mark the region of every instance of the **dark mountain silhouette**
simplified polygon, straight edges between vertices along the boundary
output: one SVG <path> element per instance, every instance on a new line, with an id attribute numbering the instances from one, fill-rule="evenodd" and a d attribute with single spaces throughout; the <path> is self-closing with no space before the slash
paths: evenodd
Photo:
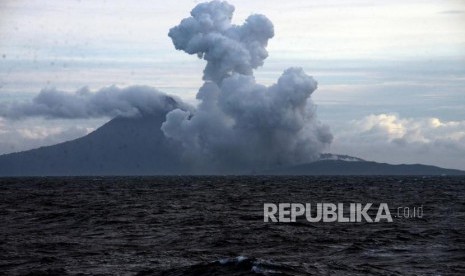
<path id="1" fill-rule="evenodd" d="M 131 118 L 119 117 L 110 121 L 95 131 L 81 138 L 71 141 L 27 151 L 0 156 L 0 175 L 22 176 L 26 175 L 41 176 L 72 175 L 136 175 L 159 174 L 175 174 L 182 173 L 180 162 L 177 156 L 176 147 L 168 141 L 160 130 L 160 126 L 165 119 L 166 111 L 160 113 Z"/>
<path id="2" fill-rule="evenodd" d="M 55 145 L 17 153 L 13 153 L 0 156 L 0 176 L 42 176 L 117 175 L 159 175 L 196 174 L 181 162 L 180 158 L 179 145 L 166 139 L 160 129 L 161 125 L 165 120 L 166 113 L 174 107 L 172 101 L 165 110 L 155 113 L 137 117 L 118 117 L 110 121 L 95 131 L 81 138 Z M 419 165 L 393 165 L 366 161 L 362 159 L 345 155 L 321 154 L 321 160 L 311 163 L 294 166 L 276 168 L 272 170 L 256 171 L 252 174 L 291 175 L 444 175 L 465 175 L 464 171 L 445 169 L 433 166 Z"/>
<path id="3" fill-rule="evenodd" d="M 271 170 L 265 171 L 264 174 L 277 175 L 465 175 L 465 171 L 441 168 L 440 167 L 418 164 L 404 164 L 396 165 L 362 160 L 358 161 L 353 160 L 347 161 L 343 159 L 324 159 L 315 162 L 294 166 L 278 168 Z"/>

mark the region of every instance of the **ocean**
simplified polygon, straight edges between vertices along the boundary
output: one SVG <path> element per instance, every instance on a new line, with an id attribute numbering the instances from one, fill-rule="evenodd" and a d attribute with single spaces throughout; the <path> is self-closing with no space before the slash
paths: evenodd
<path id="1" fill-rule="evenodd" d="M 465 275 L 465 177 L 378 177 L 242 176 L 172 176 L 168 177 L 78 177 L 0 178 L 0 275 Z M 302 215 L 293 222 L 264 222 L 264 203 L 334 203 L 387 204 L 393 221 L 367 222 L 310 222 Z"/>

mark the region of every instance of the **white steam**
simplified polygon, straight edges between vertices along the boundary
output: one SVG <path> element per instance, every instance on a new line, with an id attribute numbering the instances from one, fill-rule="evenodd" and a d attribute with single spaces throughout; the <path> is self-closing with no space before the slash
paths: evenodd
<path id="1" fill-rule="evenodd" d="M 252 70 L 262 65 L 268 54 L 265 48 L 269 39 L 274 35 L 272 23 L 263 15 L 251 15 L 244 24 L 239 26 L 231 24 L 234 7 L 225 2 L 214 1 L 197 5 L 191 12 L 191 17 L 182 20 L 180 24 L 170 30 L 169 34 L 176 48 L 190 54 L 196 54 L 207 61 L 203 79 L 206 81 L 196 96 L 202 102 L 194 112 L 177 109 L 168 113 L 161 129 L 166 136 L 181 143 L 185 150 L 185 158 L 197 165 L 196 170 L 239 171 L 246 169 L 252 170 L 313 161 L 332 142 L 332 136 L 328 127 L 316 120 L 315 107 L 310 98 L 317 85 L 316 81 L 298 68 L 287 69 L 273 86 L 268 87 L 256 83 Z"/>

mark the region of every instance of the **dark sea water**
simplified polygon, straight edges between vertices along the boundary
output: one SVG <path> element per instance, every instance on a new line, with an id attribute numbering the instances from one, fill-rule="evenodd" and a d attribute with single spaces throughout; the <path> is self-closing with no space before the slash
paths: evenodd
<path id="1" fill-rule="evenodd" d="M 73 178 L 0 178 L 0 275 L 273 275 L 465 275 L 465 177 L 260 177 L 189 177 Z M 264 223 L 263 218 L 263 203 L 311 203 L 324 202 L 337 203 L 388 203 L 394 222 L 366 223 L 310 223 L 304 217 L 293 223 Z M 410 207 L 423 206 L 423 218 L 396 218 L 397 207 Z"/>

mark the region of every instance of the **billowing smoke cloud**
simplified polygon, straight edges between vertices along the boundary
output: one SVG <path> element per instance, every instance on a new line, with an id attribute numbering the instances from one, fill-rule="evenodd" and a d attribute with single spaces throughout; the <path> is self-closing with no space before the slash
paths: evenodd
<path id="1" fill-rule="evenodd" d="M 67 118 L 71 119 L 80 118 L 89 118 L 146 115 L 155 112 L 169 111 L 178 107 L 188 110 L 190 108 L 181 101 L 173 96 L 169 96 L 153 88 L 146 86 L 133 86 L 125 88 L 119 88 L 115 86 L 111 86 L 102 89 L 96 92 L 92 92 L 87 88 L 83 88 L 73 93 L 69 93 L 52 89 L 44 89 L 30 102 L 23 102 L 0 105 L 0 117 L 16 119 L 20 119 L 25 117 L 38 116 L 49 118 Z"/>
<path id="2" fill-rule="evenodd" d="M 169 32 L 169 36 L 171 37 L 176 49 L 184 51 L 189 54 L 196 54 L 208 62 L 204 71 L 204 80 L 211 80 L 217 82 L 234 72 L 246 75 L 252 75 L 252 69 L 262 65 L 265 58 L 267 58 L 268 54 L 265 48 L 269 39 L 274 36 L 274 29 L 271 21 L 262 15 L 252 15 L 248 17 L 243 25 L 239 26 L 230 24 L 234 11 L 234 7 L 226 2 L 213 1 L 208 3 L 202 3 L 196 6 L 191 12 L 191 17 L 182 20 L 181 24 L 173 28 Z"/>
<path id="3" fill-rule="evenodd" d="M 328 127 L 318 121 L 315 114 L 316 109 L 310 97 L 317 87 L 317 82 L 300 68 L 286 69 L 276 83 L 268 87 L 257 83 L 253 75 L 253 70 L 262 65 L 268 54 L 266 47 L 269 39 L 274 36 L 273 23 L 263 15 L 250 15 L 242 25 L 235 25 L 231 23 L 234 7 L 226 2 L 213 1 L 197 5 L 192 11 L 191 15 L 168 32 L 176 49 L 195 55 L 207 61 L 203 78 L 205 82 L 198 92 L 197 98 L 200 102 L 199 106 L 195 109 L 174 98 L 149 87 L 135 86 L 122 89 L 114 86 L 108 87 L 93 93 L 86 89 L 82 89 L 73 94 L 55 90 L 44 90 L 29 103 L 18 103 L 0 106 L 0 117 L 13 118 L 17 119 L 30 116 L 40 116 L 48 118 L 88 118 L 143 115 L 153 113 L 166 114 L 166 120 L 160 128 L 166 138 L 179 145 L 183 160 L 193 173 L 223 173 L 248 172 L 281 166 L 308 162 L 316 159 L 321 151 L 325 150 L 333 139 Z"/>
<path id="4" fill-rule="evenodd" d="M 269 168 L 275 166 L 308 162 L 316 159 L 321 151 L 331 143 L 332 137 L 328 127 L 316 120 L 315 107 L 310 97 L 317 87 L 316 81 L 298 68 L 287 69 L 273 86 L 268 87 L 256 83 L 252 70 L 262 65 L 268 54 L 265 48 L 269 39 L 274 35 L 272 23 L 263 15 L 251 15 L 241 26 L 230 24 L 234 7 L 225 2 L 214 1 L 197 5 L 191 12 L 191 17 L 182 20 L 180 24 L 170 30 L 169 34 L 176 48 L 190 54 L 196 54 L 207 61 L 203 79 L 206 81 L 196 96 L 201 102 L 195 112 L 177 109 L 168 113 L 162 129 L 166 136 L 180 142 L 185 149 L 185 158 L 196 161 L 199 170 L 213 169 L 220 171 Z"/>

